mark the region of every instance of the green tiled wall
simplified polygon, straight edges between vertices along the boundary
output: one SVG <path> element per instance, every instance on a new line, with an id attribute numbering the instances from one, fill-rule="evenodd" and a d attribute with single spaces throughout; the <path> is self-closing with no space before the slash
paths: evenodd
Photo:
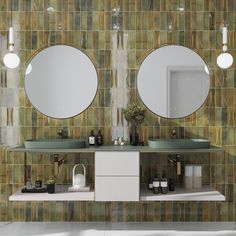
<path id="1" fill-rule="evenodd" d="M 145 142 L 148 136 L 165 138 L 170 137 L 172 128 L 176 129 L 178 135 L 187 138 L 204 138 L 209 139 L 213 145 L 223 145 L 226 151 L 226 185 L 222 185 L 223 181 L 221 156 L 211 154 L 210 159 L 214 164 L 212 177 L 217 188 L 222 190 L 226 187 L 227 193 L 227 202 L 104 202 L 100 203 L 90 202 L 8 202 L 8 196 L 24 183 L 23 155 L 19 153 L 12 154 L 11 158 L 7 159 L 5 146 L 1 146 L 0 169 L 0 220 L 29 221 L 176 221 L 236 221 L 235 191 L 236 177 L 235 147 L 236 107 L 236 80 L 234 66 L 225 72 L 220 71 L 216 64 L 217 55 L 221 52 L 222 35 L 220 29 L 225 20 L 228 25 L 229 52 L 235 54 L 236 1 L 232 0 L 70 0 L 13 0 L 13 22 L 18 23 L 20 36 L 15 42 L 20 48 L 21 66 L 19 72 L 20 77 L 19 94 L 19 113 L 21 136 L 21 143 L 24 139 L 37 138 L 53 138 L 62 126 L 69 127 L 72 138 L 86 137 L 91 129 L 102 129 L 106 144 L 110 143 L 112 123 L 110 89 L 112 85 L 111 51 L 112 47 L 111 37 L 112 33 L 128 33 L 128 83 L 130 91 L 130 102 L 136 101 L 140 103 L 136 89 L 136 77 L 139 66 L 144 57 L 153 49 L 168 44 L 174 44 L 186 46 L 197 52 L 205 61 L 210 68 L 211 82 L 211 87 L 209 95 L 204 105 L 195 113 L 183 119 L 172 120 L 159 117 L 147 111 L 147 117 L 140 131 Z M 99 74 L 99 90 L 95 99 L 90 108 L 80 115 L 70 119 L 60 120 L 47 118 L 33 108 L 27 98 L 24 89 L 24 71 L 28 59 L 41 48 L 58 43 L 67 44 L 84 49 L 93 59 Z M 53 157 L 46 155 L 28 155 L 29 172 L 33 182 L 37 177 L 46 180 L 53 172 Z M 71 170 L 73 165 L 78 162 L 83 162 L 89 170 L 88 182 L 93 183 L 94 179 L 93 171 L 94 167 L 93 158 L 88 155 L 75 156 L 71 155 L 64 157 L 65 161 L 56 180 L 61 183 L 68 183 L 71 179 Z M 10 0 L 0 0 L 0 37 L 6 37 L 10 21 Z M 146 172 L 151 167 L 144 163 L 142 182 L 146 181 Z M 113 31 L 113 24 L 118 22 L 120 26 L 120 32 Z M 118 16 L 114 15 L 113 9 L 119 6 L 121 11 Z M 45 9 L 50 6 L 54 7 L 55 12 L 49 13 Z M 193 162 L 202 157 L 192 156 Z M 1 73 L 5 73 L 6 69 L 1 65 Z M 210 168 L 206 161 L 206 171 Z"/>

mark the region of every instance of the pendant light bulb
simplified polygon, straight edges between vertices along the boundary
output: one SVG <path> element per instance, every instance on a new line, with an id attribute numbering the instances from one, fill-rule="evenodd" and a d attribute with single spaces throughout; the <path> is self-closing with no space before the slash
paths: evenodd
<path id="1" fill-rule="evenodd" d="M 232 55 L 227 52 L 227 28 L 225 25 L 222 29 L 223 41 L 222 46 L 223 44 L 223 49 L 222 47 L 223 53 L 220 54 L 217 58 L 217 64 L 220 68 L 224 69 L 228 69 L 233 63 L 233 59 Z"/>
<path id="2" fill-rule="evenodd" d="M 217 59 L 217 63 L 220 68 L 224 69 L 228 69 L 233 63 L 233 59 L 232 55 L 226 52 L 224 52 L 218 56 Z"/>
<path id="3" fill-rule="evenodd" d="M 3 59 L 5 66 L 11 69 L 17 68 L 18 67 L 20 63 L 20 59 L 19 59 L 18 55 L 12 52 L 10 52 L 6 54 Z"/>
<path id="4" fill-rule="evenodd" d="M 17 54 L 14 53 L 14 36 L 13 29 L 12 25 L 9 29 L 9 44 L 8 48 L 9 52 L 4 56 L 3 61 L 6 67 L 11 68 L 9 69 L 14 69 L 18 67 L 20 63 L 20 60 Z"/>

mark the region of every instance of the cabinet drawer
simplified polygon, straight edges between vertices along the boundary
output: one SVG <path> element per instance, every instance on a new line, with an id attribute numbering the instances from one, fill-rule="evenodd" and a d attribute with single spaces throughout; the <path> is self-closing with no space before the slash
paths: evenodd
<path id="1" fill-rule="evenodd" d="M 139 177 L 95 177 L 95 201 L 139 201 Z"/>
<path id="2" fill-rule="evenodd" d="M 96 152 L 95 155 L 95 175 L 102 176 L 107 176 L 105 175 L 114 176 L 139 176 L 139 152 Z"/>

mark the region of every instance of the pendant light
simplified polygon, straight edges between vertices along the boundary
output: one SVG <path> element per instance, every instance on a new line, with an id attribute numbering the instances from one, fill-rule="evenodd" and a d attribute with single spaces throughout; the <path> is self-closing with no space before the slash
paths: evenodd
<path id="1" fill-rule="evenodd" d="M 8 40 L 8 52 L 4 57 L 3 59 L 5 66 L 11 69 L 17 68 L 19 66 L 20 62 L 20 60 L 17 54 L 14 53 L 14 30 L 12 24 L 12 0 L 11 1 L 11 25 L 9 29 Z"/>
<path id="2" fill-rule="evenodd" d="M 217 63 L 220 68 L 224 69 L 228 69 L 233 63 L 233 59 L 232 55 L 227 52 L 227 28 L 225 25 L 222 30 L 223 38 L 223 53 L 220 54 L 217 58 Z"/>

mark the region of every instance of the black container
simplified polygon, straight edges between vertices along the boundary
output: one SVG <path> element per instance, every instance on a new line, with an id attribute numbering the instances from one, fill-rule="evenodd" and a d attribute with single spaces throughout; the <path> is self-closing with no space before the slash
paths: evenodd
<path id="1" fill-rule="evenodd" d="M 153 193 L 155 194 L 159 194 L 161 190 L 160 183 L 160 179 L 158 178 L 153 178 Z"/>
<path id="2" fill-rule="evenodd" d="M 130 144 L 134 146 L 137 146 L 139 143 L 139 136 L 137 130 L 137 126 L 136 124 L 132 122 L 130 132 Z"/>
<path id="3" fill-rule="evenodd" d="M 130 144 L 134 146 L 138 146 L 139 142 L 139 137 L 138 133 L 131 133 L 130 136 Z"/>
<path id="4" fill-rule="evenodd" d="M 173 179 L 169 179 L 169 191 L 175 191 L 175 180 Z"/>
<path id="5" fill-rule="evenodd" d="M 35 188 L 38 189 L 42 188 L 42 181 L 40 180 L 36 180 L 35 183 Z"/>
<path id="6" fill-rule="evenodd" d="M 25 193 L 43 193 L 47 192 L 46 188 L 38 188 L 40 189 L 32 188 L 30 189 L 24 188 L 20 190 L 22 191 L 20 192 Z"/>
<path id="7" fill-rule="evenodd" d="M 154 178 L 150 177 L 148 183 L 148 188 L 149 190 L 153 190 L 153 179 Z"/>
<path id="8" fill-rule="evenodd" d="M 96 138 L 96 145 L 100 146 L 103 145 L 103 135 L 101 134 L 101 130 L 99 130 L 97 135 Z"/>
<path id="9" fill-rule="evenodd" d="M 168 192 L 168 180 L 166 178 L 162 178 L 160 181 L 161 191 L 162 194 L 167 194 Z"/>
<path id="10" fill-rule="evenodd" d="M 47 184 L 46 187 L 48 193 L 51 194 L 55 193 L 55 183 L 51 184 Z"/>

